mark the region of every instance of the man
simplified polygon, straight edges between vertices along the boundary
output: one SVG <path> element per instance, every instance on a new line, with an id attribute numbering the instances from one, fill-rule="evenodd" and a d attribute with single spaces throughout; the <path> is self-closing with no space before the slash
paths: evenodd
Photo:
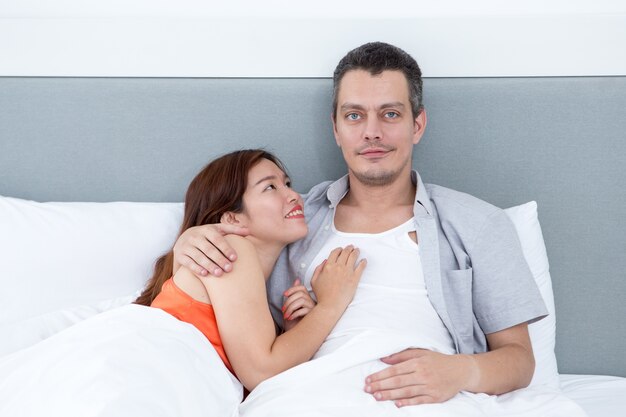
<path id="1" fill-rule="evenodd" d="M 380 254 L 379 250 L 358 245 L 368 262 L 366 273 L 374 274 L 371 279 L 382 280 L 381 275 L 410 274 L 419 282 L 426 297 L 416 301 L 424 311 L 431 311 L 425 332 L 431 329 L 442 349 L 408 349 L 382 359 L 389 367 L 367 376 L 363 389 L 380 401 L 393 400 L 397 406 L 442 402 L 462 391 L 493 394 L 505 393 L 529 385 L 533 374 L 534 362 L 527 324 L 545 316 L 547 311 L 524 258 L 514 228 L 503 211 L 468 195 L 434 185 L 425 185 L 411 166 L 413 146 L 419 142 L 426 128 L 427 118 L 422 103 L 421 71 L 413 58 L 398 48 L 384 43 L 368 43 L 349 52 L 339 63 L 335 71 L 332 120 L 335 138 L 348 167 L 348 175 L 337 182 L 317 185 L 305 197 L 305 211 L 310 231 L 308 238 L 292 245 L 277 263 L 270 285 L 270 297 L 276 318 L 283 300 L 282 295 L 295 277 L 307 279 L 307 273 L 325 245 L 334 244 L 341 236 L 355 239 L 364 235 L 380 236 L 405 224 L 410 227 L 405 233 L 417 246 L 391 248 L 402 256 L 385 270 L 383 259 L 379 271 L 372 270 L 372 261 Z M 217 276 L 229 271 L 236 256 L 219 234 L 243 232 L 211 225 L 190 230 L 181 236 L 174 249 L 176 261 L 201 275 L 210 272 Z M 401 315 L 412 306 L 399 304 L 396 314 Z"/>

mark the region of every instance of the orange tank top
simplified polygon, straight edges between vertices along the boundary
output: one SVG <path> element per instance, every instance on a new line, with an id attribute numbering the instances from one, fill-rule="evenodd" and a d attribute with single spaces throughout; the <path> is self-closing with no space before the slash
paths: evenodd
<path id="1" fill-rule="evenodd" d="M 209 304 L 194 299 L 178 287 L 171 277 L 163 285 L 161 291 L 153 301 L 151 307 L 160 308 L 178 319 L 193 325 L 204 334 L 213 346 L 229 370 L 234 374 L 232 367 L 227 357 L 221 340 L 213 307 Z"/>

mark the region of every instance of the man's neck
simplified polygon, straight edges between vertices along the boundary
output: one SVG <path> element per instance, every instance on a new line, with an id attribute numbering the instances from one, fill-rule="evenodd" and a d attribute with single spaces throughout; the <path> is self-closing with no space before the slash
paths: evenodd
<path id="1" fill-rule="evenodd" d="M 335 213 L 334 222 L 336 228 L 342 232 L 355 233 L 380 233 L 402 224 L 413 216 L 413 210 L 416 188 L 411 179 L 409 172 L 391 183 L 384 186 L 369 186 L 361 183 L 350 175 L 350 187 L 348 192 L 338 205 Z"/>
<path id="2" fill-rule="evenodd" d="M 361 183 L 353 174 L 349 173 L 349 191 L 339 204 L 356 208 L 364 213 L 368 213 L 387 212 L 392 209 L 402 206 L 412 206 L 415 200 L 416 188 L 411 179 L 410 170 L 408 174 L 401 174 L 399 177 L 389 184 L 378 186 L 374 186 Z"/>

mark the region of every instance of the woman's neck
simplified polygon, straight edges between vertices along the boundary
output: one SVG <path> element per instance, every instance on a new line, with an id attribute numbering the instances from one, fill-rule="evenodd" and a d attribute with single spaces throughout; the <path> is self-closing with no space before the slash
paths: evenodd
<path id="1" fill-rule="evenodd" d="M 252 242 L 256 249 L 265 280 L 267 281 L 273 270 L 279 255 L 284 247 L 284 245 L 276 243 L 277 244 L 272 244 L 262 241 L 251 235 L 245 237 Z"/>

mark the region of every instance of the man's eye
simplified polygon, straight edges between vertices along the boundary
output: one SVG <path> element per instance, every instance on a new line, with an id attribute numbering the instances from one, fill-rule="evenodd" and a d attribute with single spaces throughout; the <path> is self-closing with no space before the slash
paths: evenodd
<path id="1" fill-rule="evenodd" d="M 361 117 L 356 113 L 350 113 L 346 115 L 346 118 L 349 120 L 357 120 Z"/>
<path id="2" fill-rule="evenodd" d="M 395 118 L 399 116 L 397 112 L 391 111 L 385 113 L 385 117 L 390 118 Z"/>

